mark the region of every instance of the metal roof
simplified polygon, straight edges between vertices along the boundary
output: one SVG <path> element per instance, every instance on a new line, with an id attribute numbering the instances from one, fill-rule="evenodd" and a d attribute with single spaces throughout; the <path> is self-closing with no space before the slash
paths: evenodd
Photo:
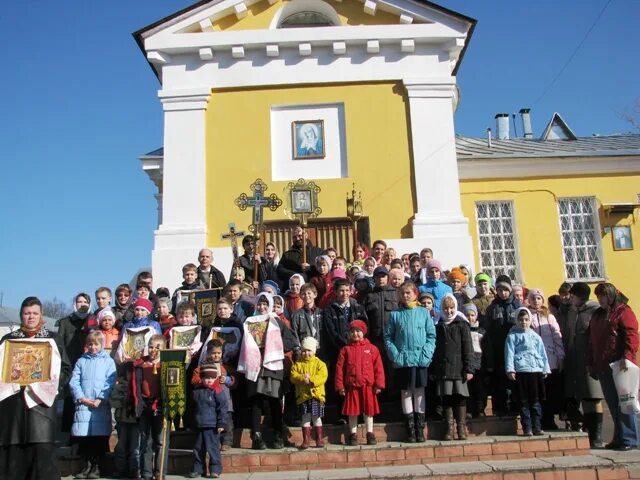
<path id="1" fill-rule="evenodd" d="M 526 139 L 522 138 L 502 140 L 492 139 L 490 148 L 488 138 L 475 138 L 456 135 L 456 148 L 458 160 L 489 158 L 523 158 L 530 157 L 534 158 L 549 157 L 587 157 L 600 156 L 604 157 L 619 156 L 640 156 L 640 134 L 619 134 L 603 136 L 579 137 L 574 140 L 558 140 Z"/>

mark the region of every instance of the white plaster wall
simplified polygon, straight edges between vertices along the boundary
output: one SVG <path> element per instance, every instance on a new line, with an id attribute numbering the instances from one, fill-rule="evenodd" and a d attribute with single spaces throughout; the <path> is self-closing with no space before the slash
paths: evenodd
<path id="1" fill-rule="evenodd" d="M 272 106 L 271 112 L 272 177 L 273 181 L 286 180 L 296 180 L 300 178 L 327 179 L 343 178 L 347 177 L 346 138 L 344 120 L 344 104 L 324 104 L 315 105 Z M 294 160 L 292 153 L 293 146 L 292 125 L 293 121 L 303 121 L 306 120 L 324 120 L 324 136 L 325 158 L 317 159 L 302 159 Z"/>

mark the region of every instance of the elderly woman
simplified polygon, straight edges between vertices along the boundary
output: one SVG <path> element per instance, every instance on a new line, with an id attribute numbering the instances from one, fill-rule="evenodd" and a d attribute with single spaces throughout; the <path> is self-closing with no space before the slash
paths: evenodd
<path id="1" fill-rule="evenodd" d="M 630 307 L 626 304 L 627 298 L 613 285 L 609 283 L 602 283 L 596 286 L 595 291 L 600 307 L 594 314 L 590 322 L 590 348 L 588 354 L 588 365 L 592 376 L 599 378 L 603 393 L 613 419 L 614 425 L 613 440 L 605 447 L 625 451 L 636 448 L 638 441 L 636 419 L 636 415 L 622 413 L 619 407 L 619 401 L 610 364 L 619 361 L 624 370 L 627 360 L 635 364 L 638 347 L 638 321 Z"/>
<path id="2" fill-rule="evenodd" d="M 0 423 L 0 478 L 11 480 L 49 480 L 60 479 L 60 474 L 55 459 L 54 444 L 56 429 L 56 414 L 54 405 L 58 392 L 58 386 L 64 384 L 69 374 L 69 363 L 60 355 L 60 351 L 54 340 L 54 335 L 45 328 L 40 300 L 35 297 L 26 297 L 20 308 L 21 328 L 6 335 L 0 341 L 0 358 L 5 358 L 4 352 L 9 346 L 9 341 L 14 340 L 33 343 L 32 353 L 39 345 L 48 344 L 51 349 L 51 362 L 44 362 L 44 369 L 48 363 L 51 369 L 47 372 L 37 369 L 39 356 L 33 353 L 34 369 L 29 378 L 33 378 L 38 373 L 44 377 L 42 381 L 27 384 L 19 370 L 15 373 L 16 383 L 5 383 L 4 379 L 0 379 L 0 410 L 3 414 L 3 419 Z M 19 366 L 24 367 L 27 362 L 23 361 Z"/>

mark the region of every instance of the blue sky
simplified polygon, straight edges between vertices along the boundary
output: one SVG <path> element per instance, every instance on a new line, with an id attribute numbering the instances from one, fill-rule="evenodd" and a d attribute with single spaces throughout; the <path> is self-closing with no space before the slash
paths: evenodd
<path id="1" fill-rule="evenodd" d="M 0 210 L 2 214 L 0 257 L 3 261 L 0 288 L 5 306 L 17 306 L 28 294 L 50 299 L 55 296 L 68 302 L 77 291 L 93 291 L 102 284 L 113 287 L 130 279 L 138 268 L 149 265 L 156 219 L 155 188 L 141 169 L 137 157 L 162 145 L 162 111 L 156 95 L 159 85 L 130 33 L 191 4 L 183 0 L 148 0 L 96 2 L 30 0 L 5 2 L 0 13 L 1 74 L 0 155 L 4 173 L 0 177 Z M 478 25 L 458 74 L 462 102 L 455 117 L 457 133 L 482 137 L 487 127 L 494 127 L 494 114 L 500 112 L 516 112 L 522 107 L 532 107 L 534 134 L 539 135 L 555 110 L 559 112 L 577 135 L 620 133 L 632 130 L 618 115 L 639 96 L 637 80 L 640 76 L 637 21 L 640 16 L 640 3 L 636 0 L 612 0 L 591 33 L 558 80 L 549 88 L 608 0 L 565 1 L 539 0 L 534 2 L 442 0 L 439 4 L 478 19 Z"/>

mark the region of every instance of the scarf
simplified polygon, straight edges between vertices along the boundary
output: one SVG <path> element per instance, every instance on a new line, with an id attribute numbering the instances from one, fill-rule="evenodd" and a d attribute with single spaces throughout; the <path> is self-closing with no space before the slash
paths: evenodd
<path id="1" fill-rule="evenodd" d="M 421 304 L 416 300 L 414 300 L 402 305 L 407 309 L 414 309 L 419 306 L 421 306 Z"/>
<path id="2" fill-rule="evenodd" d="M 262 366 L 267 370 L 276 371 L 284 369 L 283 361 L 284 357 L 283 343 L 280 328 L 274 314 L 261 315 L 253 316 L 246 319 L 243 326 L 244 332 L 240 353 L 237 372 L 245 372 L 245 377 L 250 381 L 256 382 Z M 258 322 L 268 321 L 266 333 L 264 341 L 264 353 L 263 356 L 250 330 L 250 325 Z"/>
<path id="3" fill-rule="evenodd" d="M 37 326 L 30 330 L 25 327 L 21 325 L 20 329 L 13 331 L 10 338 L 48 338 L 52 336 L 45 326 L 44 321 L 41 321 Z"/>

